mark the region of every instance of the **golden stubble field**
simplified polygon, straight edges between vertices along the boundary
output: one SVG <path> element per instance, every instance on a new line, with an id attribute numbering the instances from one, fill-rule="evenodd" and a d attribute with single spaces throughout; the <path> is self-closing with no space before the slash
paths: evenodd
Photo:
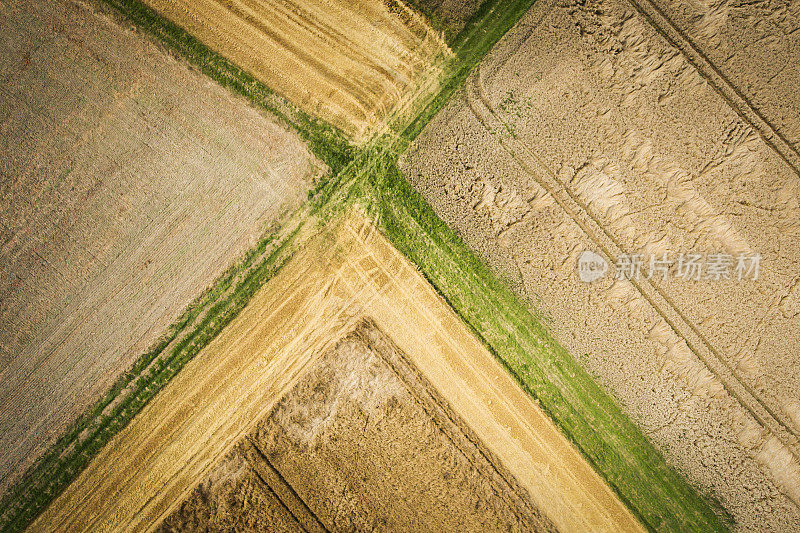
<path id="1" fill-rule="evenodd" d="M 3 75 L 0 84 L 0 449 L 0 494 L 81 414 L 168 329 L 180 313 L 265 233 L 267 227 L 298 207 L 324 168 L 296 135 L 179 61 L 136 32 L 113 21 L 92 3 L 10 0 L 0 8 L 0 53 Z"/>
<path id="2" fill-rule="evenodd" d="M 555 531 L 552 525 L 534 508 L 525 492 L 446 405 L 433 387 L 425 381 L 389 339 L 370 320 L 364 320 L 314 363 L 256 427 L 202 479 L 183 502 L 159 525 L 158 532 L 239 529 L 263 530 L 328 531 L 532 531 Z"/>
<path id="3" fill-rule="evenodd" d="M 321 118 L 340 129 L 357 142 L 361 142 L 384 128 L 388 119 L 412 100 L 419 86 L 437 75 L 441 58 L 449 52 L 440 34 L 432 30 L 423 18 L 400 0 L 381 1 L 371 0 L 318 2 L 310 0 L 279 2 L 259 0 L 145 0 L 146 4 L 188 31 L 209 47 L 231 60 L 258 79 L 309 113 Z"/>
<path id="4" fill-rule="evenodd" d="M 208 347 L 195 357 L 133 421 L 115 437 L 54 503 L 33 523 L 31 531 L 146 530 L 176 510 L 198 483 L 246 436 L 305 375 L 309 368 L 367 318 L 386 335 L 489 452 L 528 495 L 534 506 L 560 530 L 641 531 L 641 526 L 598 475 L 426 282 L 422 275 L 369 224 L 356 214 L 311 239 L 279 273 L 259 291 L 238 317 Z"/>
<path id="5" fill-rule="evenodd" d="M 616 396 L 647 435 L 695 485 L 719 498 L 742 530 L 794 530 L 800 527 L 800 418 L 798 357 L 800 343 L 800 180 L 791 155 L 798 147 L 789 141 L 798 115 L 773 104 L 791 87 L 778 81 L 793 74 L 782 54 L 797 49 L 798 32 L 784 36 L 776 27 L 795 28 L 798 15 L 779 10 L 759 27 L 764 39 L 756 40 L 754 55 L 769 55 L 766 43 L 774 43 L 771 62 L 757 65 L 776 75 L 757 86 L 750 71 L 732 65 L 746 62 L 748 49 L 727 44 L 732 55 L 726 80 L 707 73 L 708 64 L 683 50 L 686 40 L 671 42 L 635 7 L 645 1 L 608 0 L 588 2 L 539 2 L 498 44 L 469 81 L 463 95 L 442 111 L 405 155 L 400 166 L 438 213 L 539 312 L 548 317 L 556 337 Z M 648 280 L 649 258 L 669 255 L 675 263 L 680 253 L 761 255 L 759 277 L 738 279 L 731 264 L 728 279 L 680 279 L 674 263 L 666 280 L 660 273 Z M 587 249 L 607 256 L 612 272 L 592 284 L 581 283 L 577 274 L 578 256 Z M 641 253 L 645 263 L 638 280 L 615 279 L 615 260 L 624 254 Z M 721 31 L 720 38 L 733 39 L 741 26 L 755 23 L 733 16 L 756 8 L 730 8 L 730 29 Z M 739 84 L 747 100 L 730 97 L 726 83 Z"/>

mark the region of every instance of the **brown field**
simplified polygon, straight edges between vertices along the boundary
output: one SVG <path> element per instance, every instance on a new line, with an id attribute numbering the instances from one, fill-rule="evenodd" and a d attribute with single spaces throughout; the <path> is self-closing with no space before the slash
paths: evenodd
<path id="1" fill-rule="evenodd" d="M 759 2 L 735 2 L 728 0 L 637 0 L 637 4 L 647 16 L 663 26 L 698 67 L 708 74 L 752 126 L 777 148 L 800 176 L 800 93 L 796 90 L 800 85 L 800 64 L 796 61 L 800 54 L 800 2 L 771 0 Z"/>
<path id="2" fill-rule="evenodd" d="M 83 2 L 43 2 L 12 0 L 0 5 L 0 59 L 3 73 L 0 89 L 0 353 L 0 493 L 133 363 L 210 283 L 256 242 L 283 213 L 295 209 L 323 168 L 297 137 L 132 31 L 121 27 Z"/>
<path id="3" fill-rule="evenodd" d="M 146 530 L 163 521 L 188 519 L 195 485 L 208 476 L 214 480 L 243 464 L 226 455 L 245 437 L 281 476 L 276 475 L 263 460 L 259 463 L 275 494 L 293 486 L 297 497 L 279 497 L 296 509 L 303 503 L 323 522 L 350 519 L 372 520 L 375 516 L 350 498 L 353 513 L 337 514 L 327 496 L 333 489 L 357 495 L 358 486 L 338 483 L 336 473 L 369 479 L 378 474 L 361 462 L 313 477 L 303 470 L 311 466 L 282 450 L 314 448 L 319 453 L 307 458 L 323 468 L 335 457 L 354 452 L 344 441 L 326 441 L 325 434 L 361 439 L 359 432 L 377 432 L 381 420 L 393 425 L 388 413 L 369 415 L 380 406 L 379 367 L 364 375 L 365 366 L 348 374 L 358 357 L 345 358 L 326 363 L 324 356 L 353 342 L 348 335 L 367 317 L 383 334 L 366 343 L 380 354 L 407 361 L 412 373 L 395 370 L 407 389 L 394 382 L 395 392 L 409 408 L 408 432 L 424 432 L 417 445 L 443 446 L 442 430 L 456 446 L 439 449 L 453 458 L 446 466 L 464 474 L 465 458 L 472 454 L 472 466 L 495 475 L 470 477 L 462 482 L 487 496 L 482 501 L 509 517 L 509 507 L 487 493 L 486 482 L 517 485 L 499 495 L 522 494 L 514 505 L 524 505 L 525 498 L 560 530 L 641 531 L 642 527 L 596 473 L 408 261 L 369 224 L 354 216 L 316 236 L 254 296 L 249 305 L 207 348 L 195 357 L 105 448 L 32 525 L 32 531 Z M 341 383 L 363 378 L 368 386 L 349 389 L 359 408 L 333 392 L 328 396 L 320 380 L 335 388 L 338 377 L 328 381 L 330 374 L 349 375 Z M 420 405 L 407 405 L 409 391 L 415 391 L 414 380 L 438 392 L 427 396 L 414 392 Z M 416 475 L 407 482 L 416 483 L 424 474 L 415 466 L 388 459 L 392 469 L 411 468 Z M 350 406 L 340 417 L 326 418 L 325 411 L 333 405 Z M 232 496 L 226 505 L 236 505 L 237 488 L 221 488 Z M 371 358 L 362 336 L 361 356 Z M 417 415 L 421 406 L 433 420 Z M 451 414 L 443 425 L 440 409 Z M 473 444 L 458 444 L 465 434 Z M 467 423 L 457 432 L 457 419 Z M 288 482 L 274 485 L 278 476 Z M 357 424 L 349 417 L 364 417 Z M 423 453 L 416 460 L 429 461 Z"/>
<path id="4" fill-rule="evenodd" d="M 273 2 L 261 0 L 144 0 L 148 5 L 192 34 L 208 46 L 229 59 L 306 111 L 336 126 L 359 143 L 384 128 L 386 120 L 411 99 L 420 83 L 438 72 L 437 58 L 448 51 L 441 36 L 430 28 L 422 17 L 399 0 L 378 1 L 374 0 L 316 2 L 312 0 L 293 0 L 289 2 Z"/>
<path id="5" fill-rule="evenodd" d="M 675 466 L 702 490 L 718 497 L 742 531 L 800 530 L 800 445 L 800 365 L 800 184 L 796 170 L 777 144 L 767 142 L 752 123 L 681 53 L 626 1 L 537 3 L 518 26 L 502 39 L 460 95 L 436 117 L 400 163 L 411 181 L 446 221 L 536 309 L 546 316 L 559 342 L 584 362 Z M 698 281 L 642 279 L 635 283 L 606 277 L 590 286 L 577 280 L 577 257 L 583 250 L 593 250 L 613 259 L 621 253 L 742 252 L 762 254 L 759 280 Z M 751 102 L 760 114 L 783 117 L 777 128 L 789 135 L 798 118 L 767 103 L 784 99 L 765 83 Z M 796 31 L 783 49 L 796 51 Z M 750 82 L 730 77 L 745 88 Z"/>
<path id="6" fill-rule="evenodd" d="M 262 421 L 194 488 L 187 499 L 156 529 L 162 531 L 223 530 L 237 523 L 259 524 L 261 530 L 269 529 L 277 508 L 287 509 L 294 530 L 371 531 L 553 531 L 552 526 L 533 509 L 524 491 L 515 492 L 515 481 L 489 461 L 486 456 L 463 431 L 464 424 L 442 408 L 442 400 L 430 386 L 414 374 L 406 359 L 374 325 L 365 321 L 321 357 Z M 268 495 L 251 502 L 246 495 L 253 493 Z M 263 505 L 269 496 L 280 504 Z"/>

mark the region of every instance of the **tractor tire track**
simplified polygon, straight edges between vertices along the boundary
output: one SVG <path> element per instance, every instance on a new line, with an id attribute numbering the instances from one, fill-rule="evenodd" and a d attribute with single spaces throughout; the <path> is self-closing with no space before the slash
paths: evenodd
<path id="1" fill-rule="evenodd" d="M 800 177 L 800 152 L 758 109 L 746 95 L 742 93 L 694 43 L 690 38 L 665 16 L 661 9 L 650 0 L 628 0 L 637 12 L 671 45 L 678 50 L 697 71 L 723 98 L 737 114 L 757 132 L 768 146 Z"/>

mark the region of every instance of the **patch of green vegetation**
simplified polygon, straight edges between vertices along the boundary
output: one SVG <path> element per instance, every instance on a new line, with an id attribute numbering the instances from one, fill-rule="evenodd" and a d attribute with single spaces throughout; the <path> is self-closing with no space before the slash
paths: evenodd
<path id="1" fill-rule="evenodd" d="M 673 469 L 568 352 L 550 337 L 541 320 L 530 312 L 463 243 L 402 176 L 396 165 L 397 158 L 455 93 L 491 47 L 529 8 L 535 0 L 487 0 L 461 33 L 451 41 L 455 56 L 447 63 L 440 91 L 420 104 L 420 113 L 410 122 L 359 150 L 352 147 L 339 131 L 291 106 L 263 85 L 137 0 L 103 0 L 139 27 L 187 59 L 212 78 L 280 118 L 307 141 L 312 152 L 331 167 L 331 173 L 308 198 L 313 219 L 323 225 L 355 202 L 377 220 L 382 231 L 419 269 L 532 398 L 536 400 L 650 531 L 719 531 L 725 529 L 711 506 Z M 19 484 L 1 501 L 0 531 L 22 531 L 80 472 L 88 463 L 162 388 L 244 308 L 256 291 L 273 276 L 303 242 L 296 242 L 303 222 L 289 237 L 277 243 L 269 234 L 238 264 L 230 269 L 175 322 L 163 339 L 140 359 L 89 412 L 27 473 Z"/>
<path id="2" fill-rule="evenodd" d="M 433 10 L 426 7 L 418 0 L 407 0 L 407 3 L 413 7 L 416 11 L 424 16 L 431 27 L 435 30 L 440 32 L 444 35 L 445 41 L 449 44 L 453 42 L 458 32 L 456 32 L 451 24 L 443 17 Z"/>

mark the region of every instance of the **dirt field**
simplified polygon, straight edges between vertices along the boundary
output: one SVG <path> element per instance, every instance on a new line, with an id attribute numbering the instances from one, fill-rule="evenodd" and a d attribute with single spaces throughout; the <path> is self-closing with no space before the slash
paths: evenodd
<path id="1" fill-rule="evenodd" d="M 227 453 L 262 421 L 325 353 L 367 317 L 391 340 L 424 380 L 430 383 L 481 445 L 492 463 L 506 469 L 533 503 L 559 530 L 642 531 L 641 526 L 608 487 L 434 291 L 416 269 L 367 224 L 355 217 L 315 238 L 261 290 L 235 320 L 207 348 L 197 355 L 133 421 L 119 433 L 32 526 L 32 530 L 145 530 L 177 511 L 200 479 L 204 479 Z M 275 433 L 263 426 L 253 439 L 285 477 L 302 476 L 302 470 L 291 471 L 289 458 L 274 453 L 272 436 L 283 435 L 281 427 L 298 430 L 286 439 L 303 436 L 291 414 L 304 411 L 295 403 L 287 402 L 274 413 Z M 290 480 L 298 493 L 311 488 Z M 328 487 L 332 480 L 320 476 L 315 482 Z M 320 499 L 320 520 L 327 505 Z M 418 421 L 418 432 L 430 422 Z M 316 428 L 324 435 L 324 423 Z"/>
<path id="2" fill-rule="evenodd" d="M 625 1 L 540 3 L 497 46 L 463 94 L 436 117 L 402 161 L 406 174 L 441 216 L 536 309 L 548 317 L 551 330 L 570 352 L 580 356 L 676 467 L 704 491 L 714 494 L 734 517 L 739 530 L 791 531 L 800 528 L 800 469 L 797 462 L 800 320 L 798 281 L 800 187 L 794 170 L 776 147 L 767 143 L 687 60 Z M 612 274 L 590 285 L 577 280 L 577 258 L 583 250 L 597 251 L 613 261 L 622 253 L 660 254 L 681 252 L 762 254 L 759 279 L 689 281 L 672 278 L 615 282 Z"/>
<path id="3" fill-rule="evenodd" d="M 83 3 L 15 0 L 0 5 L 0 59 L 3 73 L 0 88 L 0 400 L 0 492 L 81 413 L 109 388 L 114 379 L 158 338 L 188 304 L 266 231 L 283 213 L 298 206 L 322 168 L 297 137 L 162 51 L 133 31 L 121 28 Z"/>
<path id="4" fill-rule="evenodd" d="M 545 531 L 553 528 L 535 512 L 524 493 L 514 493 L 516 482 L 500 475 L 488 460 L 441 407 L 441 400 L 428 384 L 418 380 L 404 358 L 375 326 L 365 322 L 325 354 L 278 403 L 273 411 L 194 489 L 187 500 L 161 524 L 161 531 L 223 529 L 234 521 L 252 523 L 267 514 L 276 515 L 275 506 L 249 500 L 246 494 L 265 493 L 278 497 L 297 525 L 330 531 Z M 228 506 L 233 493 L 237 506 Z"/>
<path id="5" fill-rule="evenodd" d="M 436 72 L 436 58 L 448 50 L 441 37 L 429 28 L 425 20 L 400 1 L 383 2 L 374 0 L 319 2 L 300 0 L 284 3 L 259 0 L 226 2 L 218 0 L 187 1 L 145 0 L 147 4 L 308 112 L 334 125 L 358 142 L 381 130 L 387 117 L 408 101 L 422 80 Z"/>
<path id="6" fill-rule="evenodd" d="M 739 109 L 751 123 L 785 155 L 796 171 L 800 174 L 800 118 L 797 111 L 800 107 L 800 96 L 796 89 L 800 84 L 800 67 L 796 60 L 800 55 L 800 3 L 793 1 L 770 0 L 758 2 L 736 2 L 729 0 L 640 0 L 640 8 L 656 21 L 669 20 L 665 27 L 675 39 L 698 66 L 709 73 L 711 79 L 722 87 L 726 85 L 737 88 L 739 94 L 729 90 L 725 90 L 735 108 Z"/>

